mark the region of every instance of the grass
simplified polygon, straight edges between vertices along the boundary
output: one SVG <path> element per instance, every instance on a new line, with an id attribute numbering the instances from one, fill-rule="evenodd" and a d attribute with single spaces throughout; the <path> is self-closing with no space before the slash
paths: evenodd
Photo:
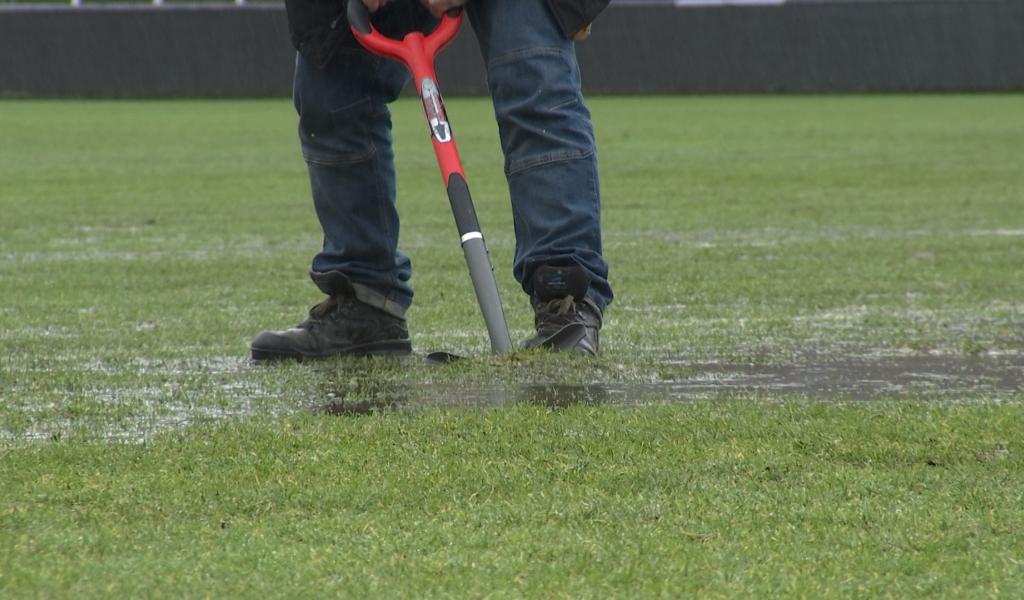
<path id="1" fill-rule="evenodd" d="M 498 412 L 449 411 L 343 419 L 303 416 L 202 427 L 166 435 L 147 445 L 47 444 L 4 456 L 2 589 L 39 595 L 198 596 L 273 595 L 383 597 L 663 596 L 982 596 L 1018 597 L 1023 591 L 1024 463 L 1018 441 L 1024 418 L 1022 407 L 905 405 L 768 405 L 741 401 L 629 410 L 574 406 L 560 412 L 526 405 Z"/>
<path id="2" fill-rule="evenodd" d="M 288 101 L 0 102 L 0 577 L 0 596 L 132 595 L 621 596 L 1019 596 L 1024 590 L 1021 432 L 1024 408 L 1018 391 L 897 391 L 868 402 L 731 392 L 686 404 L 666 403 L 671 386 L 699 377 L 705 362 L 798 365 L 814 357 L 835 361 L 937 356 L 1020 365 L 1024 340 L 1024 214 L 1024 119 L 1018 95 L 595 98 L 591 103 L 601 149 L 606 253 L 617 295 L 602 332 L 605 355 L 593 361 L 531 353 L 492 359 L 416 103 L 404 99 L 394 105 L 403 247 L 413 258 L 416 301 L 409 318 L 417 352 L 447 349 L 481 358 L 441 369 L 410 363 L 342 361 L 255 368 L 246 361 L 246 343 L 258 329 L 292 325 L 319 297 L 304 273 L 319 241 Z M 452 99 L 449 107 L 515 339 L 528 336 L 532 315 L 509 271 L 514 240 L 490 105 L 480 99 Z M 642 407 L 606 406 L 588 393 L 646 388 Z M 480 388 L 514 404 L 497 409 L 459 409 Z M 349 417 L 329 418 L 317 412 L 326 405 Z"/>

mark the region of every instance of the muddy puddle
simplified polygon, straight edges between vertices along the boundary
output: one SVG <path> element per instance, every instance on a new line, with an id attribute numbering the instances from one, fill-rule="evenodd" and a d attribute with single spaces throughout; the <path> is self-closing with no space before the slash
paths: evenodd
<path id="1" fill-rule="evenodd" d="M 326 414 L 349 415 L 437 406 L 491 407 L 523 403 L 555 407 L 583 404 L 639 405 L 661 403 L 683 403 L 699 400 L 745 396 L 772 398 L 800 398 L 823 401 L 868 401 L 877 399 L 992 400 L 1004 399 L 1024 391 L 1024 360 L 1021 356 L 949 357 L 918 356 L 902 357 L 809 360 L 790 365 L 695 363 L 667 361 L 668 365 L 693 375 L 674 380 L 651 383 L 570 385 L 557 384 L 452 386 L 437 384 L 383 386 L 368 392 L 364 387 L 355 393 L 344 389 L 328 391 L 328 400 L 319 407 Z"/>

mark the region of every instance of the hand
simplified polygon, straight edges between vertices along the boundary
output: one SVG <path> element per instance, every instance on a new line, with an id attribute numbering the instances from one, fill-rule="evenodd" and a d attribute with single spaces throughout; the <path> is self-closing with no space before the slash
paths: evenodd
<path id="1" fill-rule="evenodd" d="M 579 30 L 572 36 L 573 40 L 580 41 L 587 39 L 591 33 L 592 23 L 589 23 Z"/>
<path id="2" fill-rule="evenodd" d="M 420 0 L 421 4 L 427 8 L 434 18 L 441 19 L 447 11 L 465 4 L 468 0 Z M 372 1 L 374 0 L 364 0 L 364 2 Z"/>
<path id="3" fill-rule="evenodd" d="M 380 7 L 381 8 L 389 2 L 389 0 L 362 0 L 368 11 L 372 13 L 377 11 Z"/>

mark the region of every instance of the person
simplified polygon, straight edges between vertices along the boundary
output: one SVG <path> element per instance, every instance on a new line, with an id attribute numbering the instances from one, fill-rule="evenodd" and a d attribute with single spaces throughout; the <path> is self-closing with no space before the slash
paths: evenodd
<path id="1" fill-rule="evenodd" d="M 480 45 L 497 122 L 512 206 L 516 243 L 512 273 L 530 299 L 535 315 L 536 334 L 522 345 L 527 348 L 546 345 L 551 335 L 570 323 L 583 323 L 587 334 L 572 346 L 553 348 L 597 355 L 604 311 L 613 297 L 602 252 L 598 163 L 590 114 L 584 102 L 573 42 L 589 35 L 591 22 L 610 0 L 363 0 L 380 32 L 397 39 L 410 30 L 428 30 L 445 11 L 463 5 Z M 398 249 L 399 228 L 389 105 L 411 79 L 403 64 L 375 56 L 358 45 L 345 20 L 346 3 L 338 0 L 286 0 L 290 32 L 297 51 L 293 99 L 299 117 L 298 136 L 308 170 L 314 207 L 323 232 L 323 246 L 312 262 L 311 279 L 328 298 L 311 309 L 305 322 L 284 331 L 261 331 L 250 343 L 254 360 L 352 355 L 400 355 L 412 353 L 405 315 L 413 299 L 411 259 Z"/>

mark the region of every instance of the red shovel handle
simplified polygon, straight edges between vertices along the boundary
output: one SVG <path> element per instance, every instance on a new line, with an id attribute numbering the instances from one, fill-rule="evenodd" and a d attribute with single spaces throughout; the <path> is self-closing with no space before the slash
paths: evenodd
<path id="1" fill-rule="evenodd" d="M 423 103 L 430 129 L 434 147 L 446 187 L 453 173 L 464 174 L 438 87 L 434 70 L 434 59 L 437 53 L 455 37 L 462 22 L 462 8 L 457 8 L 447 12 L 436 29 L 428 35 L 415 31 L 405 34 L 401 41 L 387 37 L 376 29 L 362 0 L 349 0 L 347 10 L 350 27 L 357 41 L 370 52 L 395 60 L 403 64 L 411 71 L 417 92 Z"/>
<path id="2" fill-rule="evenodd" d="M 361 0 L 349 0 L 347 10 L 347 15 L 350 26 L 359 43 L 376 54 L 397 60 L 405 64 L 415 73 L 425 60 L 431 65 L 436 54 L 455 37 L 460 27 L 462 16 L 462 9 L 457 7 L 444 15 L 439 26 L 432 32 L 425 36 L 419 32 L 411 32 L 400 41 L 388 37 L 379 32 L 371 22 L 369 13 Z"/>

